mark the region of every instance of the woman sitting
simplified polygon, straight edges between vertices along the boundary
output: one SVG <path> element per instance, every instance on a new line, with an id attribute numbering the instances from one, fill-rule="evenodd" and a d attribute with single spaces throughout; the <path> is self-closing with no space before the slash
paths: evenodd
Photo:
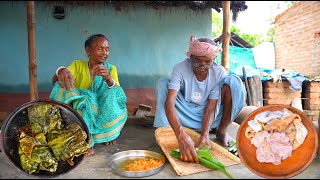
<path id="1" fill-rule="evenodd" d="M 89 129 L 90 135 L 90 148 L 88 155 L 94 154 L 92 147 L 97 143 L 106 143 L 106 145 L 112 145 L 116 143 L 116 139 L 119 135 L 127 119 L 128 115 L 126 105 L 126 101 L 127 99 L 125 93 L 121 87 L 118 79 L 117 68 L 115 66 L 105 62 L 109 56 L 109 41 L 107 37 L 101 34 L 94 34 L 85 41 L 85 50 L 89 58 L 89 61 L 75 60 L 67 67 L 59 67 L 56 72 L 52 80 L 54 86 L 50 95 L 50 99 L 62 102 L 71 106 L 80 113 Z"/>

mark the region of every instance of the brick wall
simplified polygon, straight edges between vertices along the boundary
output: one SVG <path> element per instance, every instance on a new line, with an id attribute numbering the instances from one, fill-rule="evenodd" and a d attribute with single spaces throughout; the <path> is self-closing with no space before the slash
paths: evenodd
<path id="1" fill-rule="evenodd" d="M 316 127 L 318 127 L 318 124 L 320 112 L 320 82 L 314 81 L 308 82 L 310 81 L 304 81 L 301 91 L 294 91 L 290 89 L 291 83 L 286 80 L 281 81 L 283 82 L 279 82 L 267 81 L 263 82 L 263 102 L 264 106 L 267 105 L 275 105 L 282 104 L 290 106 L 293 99 L 296 98 L 301 98 L 302 107 L 303 111 L 309 118 L 313 122 Z"/>
<path id="2" fill-rule="evenodd" d="M 320 82 L 315 81 L 311 81 L 311 82 L 306 81 L 303 85 L 304 89 L 303 96 L 304 97 L 303 101 L 303 105 L 304 109 L 309 110 L 320 110 Z"/>
<path id="3" fill-rule="evenodd" d="M 278 104 L 291 105 L 292 100 L 296 97 L 301 98 L 301 94 L 302 90 L 298 91 L 294 91 L 289 88 L 291 85 L 292 84 L 288 81 L 276 82 L 275 83 L 272 81 L 265 81 L 267 82 L 263 82 L 263 91 L 264 105 L 273 105 Z"/>
<path id="4" fill-rule="evenodd" d="M 319 120 L 320 110 L 320 100 L 319 102 L 320 96 L 320 82 L 316 81 L 314 81 L 308 82 L 310 81 L 305 81 L 303 84 L 303 90 L 302 95 L 303 99 L 302 100 L 304 112 L 312 121 L 312 122 L 316 122 Z"/>
<path id="5" fill-rule="evenodd" d="M 301 1 L 296 4 L 282 13 L 277 16 L 275 20 L 275 49 L 276 69 L 284 69 L 291 70 L 295 72 L 300 73 L 305 76 L 320 76 L 320 1 Z"/>

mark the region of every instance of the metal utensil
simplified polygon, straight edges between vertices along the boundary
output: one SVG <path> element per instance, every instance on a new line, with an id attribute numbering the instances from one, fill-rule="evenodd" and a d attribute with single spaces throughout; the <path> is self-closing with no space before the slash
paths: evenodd
<path id="1" fill-rule="evenodd" d="M 142 150 L 129 150 L 120 152 L 117 153 L 112 155 L 108 161 L 108 165 L 111 169 L 112 172 L 117 175 L 127 177 L 141 177 L 150 176 L 155 174 L 162 170 L 163 166 L 165 162 L 165 158 L 160 154 L 152 151 Z M 146 158 L 144 157 L 156 158 L 154 159 L 161 160 L 163 163 L 158 167 L 153 169 L 140 171 L 130 171 L 122 170 L 121 167 L 125 161 L 132 159 L 142 158 Z"/>

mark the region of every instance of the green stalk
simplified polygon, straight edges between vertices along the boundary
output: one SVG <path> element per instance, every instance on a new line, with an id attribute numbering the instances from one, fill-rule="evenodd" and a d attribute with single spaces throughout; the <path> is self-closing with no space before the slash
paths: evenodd
<path id="1" fill-rule="evenodd" d="M 220 165 L 216 164 L 215 163 L 208 160 L 204 158 L 200 157 L 198 157 L 198 158 L 200 162 L 201 163 L 207 167 L 211 169 L 215 169 L 223 173 L 228 177 L 231 179 L 235 179 L 234 178 L 231 174 L 227 172 L 226 168 L 223 166 L 222 168 Z"/>
<path id="2" fill-rule="evenodd" d="M 219 161 L 215 159 L 214 158 L 211 153 L 208 147 L 209 146 L 204 146 L 201 148 L 196 150 L 197 155 L 200 162 L 200 163 L 204 165 L 210 169 L 217 170 L 223 173 L 228 177 L 232 179 L 234 179 L 234 178 L 231 174 L 227 172 L 225 165 Z M 176 150 L 173 150 L 169 153 L 174 157 L 180 159 L 180 150 L 178 149 L 174 149 Z"/>

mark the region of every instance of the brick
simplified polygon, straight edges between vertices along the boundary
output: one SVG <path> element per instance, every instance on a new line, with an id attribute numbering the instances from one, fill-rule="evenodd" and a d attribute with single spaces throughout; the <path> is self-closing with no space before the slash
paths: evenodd
<path id="1" fill-rule="evenodd" d="M 286 99 L 288 98 L 283 99 L 278 98 L 274 99 L 265 99 L 264 101 L 264 105 L 275 105 L 279 104 L 290 105 L 292 101 L 292 99 Z"/>
<path id="2" fill-rule="evenodd" d="M 312 93 L 308 92 L 310 93 L 306 93 L 305 92 L 304 97 L 311 99 L 313 99 L 320 98 L 320 93 Z"/>
<path id="3" fill-rule="evenodd" d="M 301 93 L 302 91 L 303 90 L 298 91 L 294 91 L 287 87 L 285 88 L 268 87 L 267 87 L 265 87 L 264 89 L 263 87 L 263 92 L 266 93 L 290 93 L 297 92 Z"/>
<path id="4" fill-rule="evenodd" d="M 308 87 L 310 86 L 313 87 L 319 87 L 320 86 L 320 82 L 318 81 L 305 81 L 303 84 Z"/>
<path id="5" fill-rule="evenodd" d="M 127 109 L 129 117 L 130 116 L 134 116 L 138 108 L 132 105 L 127 105 Z"/>
<path id="6" fill-rule="evenodd" d="M 303 99 L 302 104 L 303 102 L 303 109 L 308 110 L 320 110 L 320 105 L 312 105 L 309 103 L 310 104 L 306 103 Z"/>
<path id="7" fill-rule="evenodd" d="M 315 93 L 320 92 L 320 87 L 312 86 L 307 87 L 305 89 L 306 91 L 304 92 L 310 93 L 308 92 Z"/>
<path id="8" fill-rule="evenodd" d="M 274 83 L 273 81 L 267 81 L 263 83 L 263 86 L 266 87 L 273 87 L 282 88 L 291 86 L 291 83 L 287 81 L 277 82 Z"/>
<path id="9" fill-rule="evenodd" d="M 304 100 L 306 104 L 315 105 L 320 105 L 320 99 L 304 99 Z"/>
<path id="10" fill-rule="evenodd" d="M 263 97 L 267 99 L 271 99 L 280 98 L 280 99 L 285 98 L 292 99 L 296 97 L 302 98 L 301 97 L 301 93 L 299 92 L 295 92 L 291 93 L 266 93 L 262 94 L 264 95 Z"/>

